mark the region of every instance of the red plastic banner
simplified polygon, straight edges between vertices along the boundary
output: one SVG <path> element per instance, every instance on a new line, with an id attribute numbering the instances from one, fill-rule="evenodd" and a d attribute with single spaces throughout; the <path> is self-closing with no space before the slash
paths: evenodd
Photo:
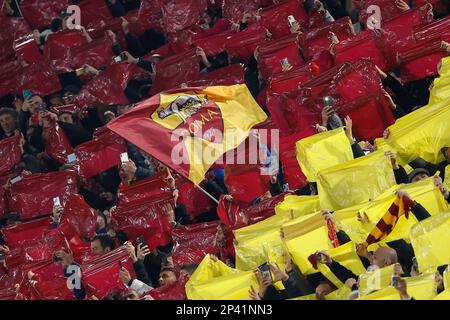
<path id="1" fill-rule="evenodd" d="M 53 199 L 58 196 L 62 205 L 66 203 L 70 195 L 78 192 L 78 176 L 73 172 L 63 171 L 41 174 L 35 174 L 24 176 L 22 180 L 10 186 L 10 190 L 9 201 L 11 209 L 20 214 L 22 219 L 28 219 L 52 213 L 53 205 Z"/>
<path id="2" fill-rule="evenodd" d="M 59 126 L 56 120 L 49 129 L 47 138 L 46 143 L 45 152 L 52 158 L 57 161 L 61 164 L 67 163 L 67 156 L 73 153 L 73 149 L 64 131 Z"/>
<path id="3" fill-rule="evenodd" d="M 96 228 L 97 218 L 96 212 L 85 202 L 82 196 L 78 195 L 71 195 L 68 200 L 64 208 L 64 212 L 57 228 L 69 239 L 76 235 L 83 239 L 90 239 L 94 236 Z"/>
<path id="4" fill-rule="evenodd" d="M 120 162 L 120 154 L 126 152 L 126 148 L 123 139 L 112 131 L 108 130 L 91 140 L 76 147 L 74 152 L 80 164 L 80 174 L 82 177 L 89 178 L 105 171 L 119 164 Z"/>
<path id="5" fill-rule="evenodd" d="M 22 152 L 21 141 L 21 135 L 17 135 L 12 137 L 3 139 L 0 142 L 0 157 L 2 161 L 0 165 L 0 175 L 4 175 L 14 167 L 21 159 Z"/>

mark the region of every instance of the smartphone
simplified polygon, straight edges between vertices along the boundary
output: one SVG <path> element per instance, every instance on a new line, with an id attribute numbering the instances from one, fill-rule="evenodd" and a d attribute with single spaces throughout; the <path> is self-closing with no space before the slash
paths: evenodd
<path id="1" fill-rule="evenodd" d="M 287 18 L 290 25 L 292 27 L 295 22 L 296 24 L 296 20 L 294 16 L 293 15 L 289 15 Z"/>
<path id="2" fill-rule="evenodd" d="M 129 160 L 128 154 L 129 153 L 125 152 L 121 154 L 120 157 L 122 163 L 128 162 Z"/>
<path id="3" fill-rule="evenodd" d="M 125 60 L 126 60 L 126 56 L 125 59 L 123 53 L 121 53 L 121 54 L 113 58 L 114 62 L 117 63 L 121 62 Z"/>
<path id="4" fill-rule="evenodd" d="M 391 286 L 393 287 L 397 287 L 398 283 L 398 277 L 393 276 L 391 279 Z"/>
<path id="5" fill-rule="evenodd" d="M 47 111 L 47 107 L 46 103 L 43 103 L 38 106 L 38 111 L 44 112 Z"/>
<path id="6" fill-rule="evenodd" d="M 31 95 L 31 91 L 29 90 L 24 90 L 23 92 L 23 96 L 24 100 L 27 100 Z"/>
<path id="7" fill-rule="evenodd" d="M 271 278 L 271 276 L 270 269 L 267 263 L 264 264 L 259 267 L 259 268 L 261 271 L 264 278 L 272 279 Z"/>
<path id="8" fill-rule="evenodd" d="M 323 264 L 325 263 L 325 259 L 326 259 L 324 254 L 319 252 L 318 252 L 315 254 L 317 262 Z"/>
<path id="9" fill-rule="evenodd" d="M 143 245 L 145 244 L 145 240 L 144 236 L 141 235 L 137 237 L 136 240 L 137 245 L 141 244 Z"/>
<path id="10" fill-rule="evenodd" d="M 11 182 L 9 183 L 14 184 L 22 180 L 23 179 L 22 176 L 17 176 L 9 181 Z"/>
<path id="11" fill-rule="evenodd" d="M 58 197 L 57 197 L 53 198 L 53 200 L 54 206 L 58 205 L 61 206 L 60 198 Z"/>
<path id="12" fill-rule="evenodd" d="M 325 96 L 323 99 L 324 106 L 327 107 L 333 106 L 334 102 L 333 98 L 329 96 Z"/>
<path id="13" fill-rule="evenodd" d="M 76 155 L 73 153 L 71 155 L 70 153 L 67 157 L 67 161 L 68 163 L 72 163 L 76 161 L 77 159 Z"/>
<path id="14" fill-rule="evenodd" d="M 287 68 L 290 64 L 288 58 L 282 58 L 284 59 L 280 60 L 281 65 L 284 67 L 286 66 Z"/>
<path id="15" fill-rule="evenodd" d="M 74 72 L 76 72 L 76 76 L 80 77 L 80 76 L 84 75 L 84 68 L 79 68 Z"/>
<path id="16" fill-rule="evenodd" d="M 3 253 L 0 253 L 0 261 L 3 261 L 5 258 Z"/>

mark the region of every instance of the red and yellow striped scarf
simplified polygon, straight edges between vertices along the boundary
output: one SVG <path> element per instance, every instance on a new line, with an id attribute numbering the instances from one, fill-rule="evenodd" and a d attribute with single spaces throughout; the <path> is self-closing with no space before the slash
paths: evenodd
<path id="1" fill-rule="evenodd" d="M 408 218 L 410 210 L 414 206 L 414 202 L 410 198 L 403 196 L 402 198 L 396 197 L 394 201 L 388 210 L 382 218 L 377 224 L 368 236 L 364 244 L 366 247 L 371 244 L 381 241 L 389 235 L 395 226 L 399 218 L 404 215 Z"/>

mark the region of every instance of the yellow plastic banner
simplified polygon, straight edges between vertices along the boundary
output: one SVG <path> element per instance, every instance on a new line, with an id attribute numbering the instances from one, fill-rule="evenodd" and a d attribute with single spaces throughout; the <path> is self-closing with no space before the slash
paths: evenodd
<path id="1" fill-rule="evenodd" d="M 342 287 L 332 292 L 325 296 L 325 299 L 328 300 L 348 300 L 351 292 L 351 290 L 350 288 L 346 286 L 342 286 Z"/>
<path id="2" fill-rule="evenodd" d="M 380 150 L 366 156 L 320 171 L 318 175 L 318 190 L 321 207 L 328 210 L 337 210 L 353 206 L 375 198 L 384 191 L 395 185 L 395 179 L 391 163 L 387 156 Z"/>
<path id="3" fill-rule="evenodd" d="M 356 252 L 355 245 L 353 242 L 349 242 L 336 248 L 334 248 L 328 251 L 329 254 L 332 259 L 353 272 L 356 276 L 365 273 L 366 270 Z M 344 285 L 331 271 L 328 266 L 322 264 L 318 264 L 318 268 L 321 273 L 337 287 L 340 288 L 344 286 Z"/>
<path id="4" fill-rule="evenodd" d="M 298 217 L 314 213 L 321 210 L 319 196 L 303 196 L 289 195 L 284 198 L 284 201 L 278 204 L 275 208 L 276 215 L 290 216 L 292 211 L 294 218 L 298 218 Z"/>
<path id="5" fill-rule="evenodd" d="M 189 300 L 248 300 L 249 296 L 248 291 L 252 285 L 255 290 L 259 290 L 259 286 L 256 277 L 252 271 L 244 272 L 233 269 L 227 266 L 220 261 L 215 261 L 211 260 L 208 254 L 200 264 L 189 280 L 186 284 L 186 294 Z"/>
<path id="6" fill-rule="evenodd" d="M 450 212 L 444 212 L 424 220 L 418 223 L 411 228 L 410 233 L 411 244 L 412 244 L 418 264 L 419 270 L 423 270 L 448 264 L 450 261 L 450 252 L 449 248 L 450 238 Z"/>
<path id="7" fill-rule="evenodd" d="M 385 141 L 397 154 L 399 163 L 402 165 L 406 164 L 420 157 L 429 162 L 436 164 L 444 160 L 441 150 L 443 147 L 450 146 L 450 100 L 446 100 L 438 103 L 420 108 L 413 112 L 397 120 L 393 125 L 389 127 L 389 136 Z"/>
<path id="8" fill-rule="evenodd" d="M 317 181 L 317 175 L 319 171 L 336 165 L 344 163 L 353 159 L 353 155 L 350 143 L 343 128 L 339 128 L 334 130 L 324 132 L 302 139 L 296 143 L 297 157 L 300 166 L 308 181 L 313 182 Z"/>
<path id="9" fill-rule="evenodd" d="M 359 277 L 359 293 L 360 297 L 368 295 L 375 291 L 377 291 L 386 288 L 390 285 L 394 270 L 394 264 L 389 266 L 375 269 L 362 274 Z"/>
<path id="10" fill-rule="evenodd" d="M 434 273 L 429 273 L 431 274 L 426 274 L 415 277 L 404 278 L 407 284 L 407 291 L 410 296 L 417 300 L 428 300 L 433 299 L 436 295 L 436 285 L 434 277 L 435 277 Z M 394 287 L 388 287 L 363 297 L 361 297 L 357 300 L 400 300 L 400 296 L 398 292 Z"/>
<path id="11" fill-rule="evenodd" d="M 447 165 L 445 169 L 445 171 L 444 184 L 447 189 L 450 189 L 450 165 Z"/>

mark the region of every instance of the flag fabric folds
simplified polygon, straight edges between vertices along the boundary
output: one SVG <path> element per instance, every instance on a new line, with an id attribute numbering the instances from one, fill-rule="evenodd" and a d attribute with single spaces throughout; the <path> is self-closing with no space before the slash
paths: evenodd
<path id="1" fill-rule="evenodd" d="M 253 98 L 246 86 L 240 84 L 231 86 L 218 86 L 202 88 L 187 88 L 160 94 L 142 102 L 132 110 L 108 124 L 108 128 L 115 132 L 141 149 L 149 153 L 197 185 L 204 179 L 204 175 L 216 160 L 226 152 L 235 148 L 247 138 L 249 129 L 256 125 L 265 121 L 267 117 Z"/>

